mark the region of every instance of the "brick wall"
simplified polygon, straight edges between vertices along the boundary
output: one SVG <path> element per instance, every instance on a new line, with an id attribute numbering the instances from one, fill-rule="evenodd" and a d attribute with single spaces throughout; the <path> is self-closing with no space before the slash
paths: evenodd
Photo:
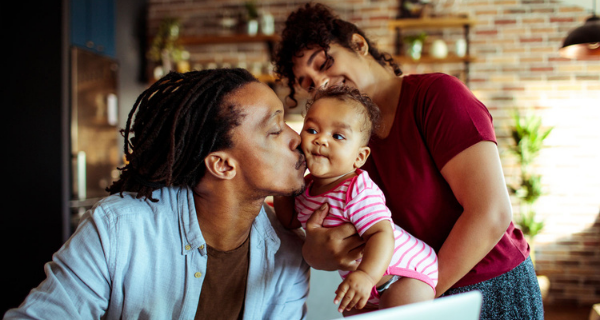
<path id="1" fill-rule="evenodd" d="M 578 7 L 551 0 L 459 0 L 447 2 L 446 13 L 466 14 L 478 21 L 471 33 L 471 52 L 478 59 L 470 68 L 470 88 L 492 113 L 507 182 L 511 182 L 518 172 L 514 160 L 507 151 L 510 140 L 508 134 L 509 112 L 515 108 L 541 116 L 545 126 L 555 126 L 554 130 L 546 142 L 547 147 L 542 151 L 536 168 L 542 175 L 544 193 L 536 207 L 546 226 L 535 242 L 537 272 L 549 276 L 551 283 L 548 303 L 587 305 L 600 302 L 600 113 L 600 59 L 574 61 L 561 58 L 557 51 L 568 31 L 583 24 L 590 13 Z M 241 9 L 243 2 L 230 0 L 212 1 L 150 0 L 148 15 L 148 34 L 153 35 L 162 17 L 180 17 L 183 23 L 182 35 L 224 34 L 221 20 L 226 10 L 233 13 Z M 357 24 L 375 41 L 380 49 L 391 53 L 394 36 L 387 28 L 387 20 L 395 18 L 398 7 L 398 0 L 362 0 L 336 1 L 322 1 L 337 10 L 341 17 Z M 199 68 L 227 66 L 259 67 L 263 70 L 268 70 L 268 51 L 265 44 L 250 44 L 198 46 L 189 47 L 192 67 Z M 276 32 L 280 32 L 286 16 L 304 1 L 259 1 L 259 7 L 275 15 Z M 406 73 L 441 72 L 461 76 L 463 64 L 401 66 Z M 462 30 L 430 31 L 431 35 L 424 50 L 434 38 L 443 37 L 452 50 L 453 41 L 462 36 Z M 514 215 L 519 215 L 519 205 L 514 201 Z"/>

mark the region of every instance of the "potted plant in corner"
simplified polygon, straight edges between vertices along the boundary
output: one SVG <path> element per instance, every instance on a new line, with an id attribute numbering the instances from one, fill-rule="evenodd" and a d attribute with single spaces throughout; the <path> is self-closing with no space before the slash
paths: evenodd
<path id="1" fill-rule="evenodd" d="M 541 126 L 541 118 L 536 116 L 528 116 L 524 117 L 515 110 L 512 115 L 513 123 L 510 129 L 513 144 L 510 149 L 512 153 L 516 156 L 519 167 L 519 172 L 518 183 L 512 186 L 508 185 L 509 192 L 519 199 L 520 213 L 515 221 L 525 236 L 530 246 L 530 256 L 535 267 L 535 260 L 534 237 L 544 228 L 544 222 L 536 218 L 535 203 L 542 194 L 541 185 L 541 175 L 536 173 L 533 166 L 543 146 L 544 141 L 552 131 L 553 127 L 543 129 Z M 544 276 L 537 276 L 542 290 L 542 297 L 545 297 L 549 288 L 548 278 Z"/>

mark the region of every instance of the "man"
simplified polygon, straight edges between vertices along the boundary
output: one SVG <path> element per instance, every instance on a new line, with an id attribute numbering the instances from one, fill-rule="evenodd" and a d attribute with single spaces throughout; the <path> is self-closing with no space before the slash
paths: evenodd
<path id="1" fill-rule="evenodd" d="M 300 137 L 284 123 L 282 103 L 271 89 L 240 68 L 181 73 L 171 73 L 153 85 L 140 96 L 129 116 L 124 134 L 127 163 L 119 179 L 109 189 L 111 194 L 88 211 L 77 230 L 45 267 L 47 279 L 32 291 L 20 307 L 7 312 L 4 318 L 97 319 L 300 319 L 306 316 L 305 302 L 308 292 L 309 267 L 301 257 L 302 240 L 295 234 L 285 231 L 263 207 L 266 195 L 297 195 L 304 187 L 305 160 L 298 150 Z"/>

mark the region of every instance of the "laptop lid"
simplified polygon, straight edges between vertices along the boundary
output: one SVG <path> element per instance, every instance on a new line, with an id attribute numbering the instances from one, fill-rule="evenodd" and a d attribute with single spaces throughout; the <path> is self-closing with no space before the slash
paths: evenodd
<path id="1" fill-rule="evenodd" d="M 406 320 L 436 320 L 440 319 L 451 320 L 478 320 L 480 314 L 482 302 L 482 295 L 478 290 L 465 293 L 457 294 L 428 301 L 416 303 L 404 306 L 395 307 L 347 317 L 341 317 L 334 320 L 395 320 L 399 319 Z"/>

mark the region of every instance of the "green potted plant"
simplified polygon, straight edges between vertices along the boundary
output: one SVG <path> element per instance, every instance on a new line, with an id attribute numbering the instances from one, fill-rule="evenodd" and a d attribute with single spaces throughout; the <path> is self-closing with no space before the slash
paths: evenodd
<path id="1" fill-rule="evenodd" d="M 513 143 L 510 149 L 517 158 L 520 170 L 517 184 L 512 186 L 508 186 L 509 191 L 519 199 L 520 205 L 520 213 L 515 222 L 520 228 L 527 240 L 530 246 L 530 256 L 535 268 L 535 261 L 534 238 L 544 228 L 544 222 L 539 220 L 536 216 L 534 204 L 542 194 L 541 185 L 541 176 L 535 172 L 533 165 L 540 151 L 544 146 L 544 141 L 552 131 L 553 127 L 542 129 L 540 117 L 532 116 L 528 116 L 524 117 L 515 110 L 512 115 L 513 124 L 510 130 Z M 542 299 L 545 300 L 548 294 L 550 285 L 549 278 L 543 275 L 538 275 L 537 277 L 542 295 Z"/>
<path id="2" fill-rule="evenodd" d="M 259 16 L 257 6 L 255 2 L 256 1 L 250 0 L 252 1 L 246 1 L 244 4 L 246 9 L 247 19 L 248 34 L 251 35 L 256 35 L 256 34 L 258 30 L 258 18 Z"/>
<path id="3" fill-rule="evenodd" d="M 161 72 L 155 72 L 155 77 L 160 74 L 165 74 L 174 69 L 174 64 L 177 64 L 182 61 L 189 59 L 189 53 L 179 44 L 180 22 L 178 19 L 172 18 L 166 18 L 161 21 L 157 34 L 153 39 L 148 54 L 148 58 L 152 61 L 158 64 L 157 68 L 161 68 Z"/>
<path id="4" fill-rule="evenodd" d="M 413 35 L 408 35 L 403 38 L 403 42 L 407 44 L 408 48 L 407 49 L 407 55 L 411 57 L 415 61 L 421 58 L 422 51 L 425 40 L 427 38 L 427 34 L 424 32 Z"/>
<path id="5" fill-rule="evenodd" d="M 542 195 L 541 184 L 541 176 L 535 172 L 533 166 L 543 146 L 544 141 L 552 131 L 554 127 L 542 128 L 541 123 L 541 118 L 536 116 L 528 116 L 524 117 L 515 110 L 512 115 L 513 124 L 510 130 L 513 143 L 510 149 L 517 158 L 519 166 L 519 175 L 517 184 L 508 186 L 509 191 L 519 199 L 520 207 L 520 213 L 515 222 L 519 227 L 527 239 L 531 247 L 531 257 L 535 264 L 533 245 L 535 236 L 541 231 L 544 226 L 544 222 L 539 220 L 536 216 L 534 205 L 538 199 Z"/>

